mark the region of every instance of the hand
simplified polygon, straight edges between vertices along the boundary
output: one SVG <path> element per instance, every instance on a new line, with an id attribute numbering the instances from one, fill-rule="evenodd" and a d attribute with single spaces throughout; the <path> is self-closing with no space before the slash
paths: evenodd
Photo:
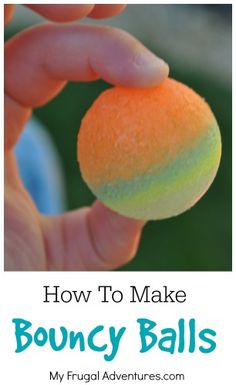
<path id="1" fill-rule="evenodd" d="M 13 150 L 15 144 L 33 108 L 45 104 L 60 92 L 68 80 L 77 81 L 90 81 L 101 78 L 112 84 L 138 87 L 159 85 L 168 74 L 168 66 L 127 33 L 121 30 L 103 26 L 68 24 L 56 24 L 50 23 L 37 26 L 24 31 L 8 41 L 5 46 L 5 270 L 110 270 L 128 262 L 135 254 L 144 222 L 123 217 L 107 208 L 97 201 L 89 208 L 84 208 L 55 217 L 45 217 L 38 212 L 31 198 L 25 189 L 19 176 Z M 48 19 L 59 22 L 76 20 L 86 16 L 98 18 L 112 16 L 124 9 L 124 5 L 88 5 L 27 5 Z M 12 5 L 5 5 L 5 23 L 8 23 L 14 10 Z"/>

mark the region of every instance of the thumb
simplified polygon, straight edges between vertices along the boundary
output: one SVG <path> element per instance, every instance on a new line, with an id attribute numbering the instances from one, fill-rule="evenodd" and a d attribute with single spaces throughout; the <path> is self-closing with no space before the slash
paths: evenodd
<path id="1" fill-rule="evenodd" d="M 98 201 L 96 201 L 91 210 L 88 217 L 92 241 L 98 255 L 102 256 L 103 260 L 106 264 L 110 264 L 113 269 L 127 263 L 135 256 L 140 239 L 142 229 L 145 223 L 144 221 L 127 218 L 111 210 Z"/>
<path id="2" fill-rule="evenodd" d="M 85 208 L 77 210 L 54 217 L 42 217 L 42 227 L 47 255 L 48 266 L 49 270 L 60 270 L 73 271 L 77 270 L 94 271 L 100 271 L 111 270 L 129 262 L 136 253 L 140 238 L 144 222 L 124 217 L 112 211 L 101 203 L 96 201 L 91 208 Z"/>

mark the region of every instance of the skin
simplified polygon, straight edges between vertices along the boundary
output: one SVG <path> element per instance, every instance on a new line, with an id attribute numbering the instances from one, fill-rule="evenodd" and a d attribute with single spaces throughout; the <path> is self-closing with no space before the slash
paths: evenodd
<path id="1" fill-rule="evenodd" d="M 155 56 L 133 37 L 121 30 L 98 26 L 64 24 L 65 22 L 77 20 L 83 17 L 103 18 L 113 16 L 123 11 L 124 5 L 83 5 L 26 5 L 46 18 L 63 24 L 41 24 L 18 35 L 6 43 L 5 48 L 5 270 L 110 270 L 127 263 L 135 255 L 139 242 L 144 222 L 126 218 L 110 210 L 97 201 L 91 207 L 87 207 L 57 216 L 45 217 L 38 212 L 31 198 L 25 189 L 19 176 L 13 148 L 34 107 L 43 105 L 48 102 L 62 90 L 68 80 L 79 81 L 91 81 L 98 78 L 102 78 L 113 84 L 139 87 L 156 86 L 168 76 L 168 66 L 160 59 Z M 14 13 L 14 5 L 5 5 L 5 25 L 9 23 Z"/>

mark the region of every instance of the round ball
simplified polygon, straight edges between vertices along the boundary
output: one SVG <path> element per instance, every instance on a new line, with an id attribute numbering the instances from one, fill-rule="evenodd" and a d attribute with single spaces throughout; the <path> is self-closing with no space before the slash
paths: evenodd
<path id="1" fill-rule="evenodd" d="M 94 194 L 106 205 L 119 213 L 129 217 L 140 219 L 161 219 L 175 216 L 187 210 L 195 204 L 209 188 L 216 174 L 219 165 L 221 154 L 221 141 L 220 132 L 215 118 L 208 104 L 196 93 L 186 85 L 169 78 L 157 87 L 141 89 L 135 88 L 115 87 L 105 91 L 94 102 L 82 121 L 78 137 L 78 160 L 80 165 L 82 176 Z"/>

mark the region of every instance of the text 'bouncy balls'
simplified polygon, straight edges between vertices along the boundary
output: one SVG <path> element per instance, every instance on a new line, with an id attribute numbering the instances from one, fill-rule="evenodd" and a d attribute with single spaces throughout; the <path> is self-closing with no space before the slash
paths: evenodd
<path id="1" fill-rule="evenodd" d="M 220 132 L 215 118 L 208 104 L 190 88 L 172 79 L 168 79 L 156 88 L 135 88 L 115 87 L 105 91 L 98 97 L 83 119 L 78 138 L 78 158 L 83 178 L 96 196 L 106 205 L 112 209 L 126 216 L 139 219 L 161 219 L 175 216 L 185 211 L 194 205 L 208 189 L 214 179 L 219 165 L 221 154 L 221 141 Z"/>

